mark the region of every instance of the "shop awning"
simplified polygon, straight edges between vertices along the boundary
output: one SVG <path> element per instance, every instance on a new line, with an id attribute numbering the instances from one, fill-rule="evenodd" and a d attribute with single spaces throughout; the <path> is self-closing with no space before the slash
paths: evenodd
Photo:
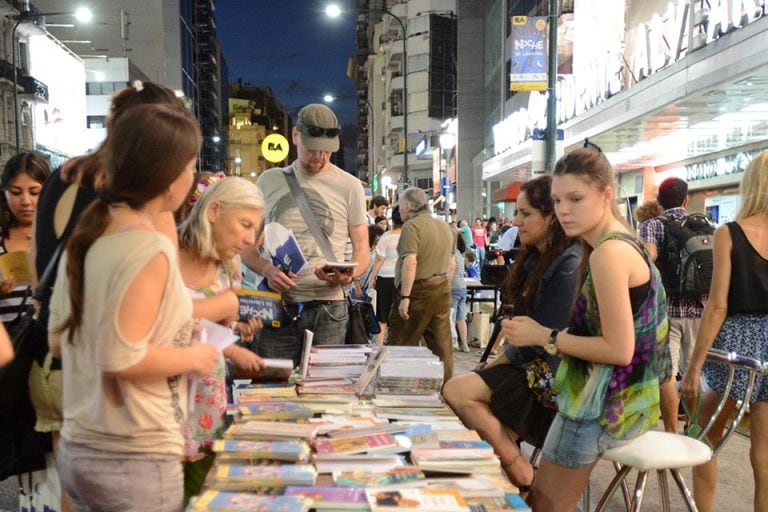
<path id="1" fill-rule="evenodd" d="M 522 182 L 514 182 L 493 191 L 491 196 L 493 203 L 502 202 L 515 202 L 520 192 Z"/>

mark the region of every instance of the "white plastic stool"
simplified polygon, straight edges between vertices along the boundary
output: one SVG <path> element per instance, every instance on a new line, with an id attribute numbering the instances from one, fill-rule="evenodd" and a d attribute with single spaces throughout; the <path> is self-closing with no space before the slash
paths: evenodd
<path id="1" fill-rule="evenodd" d="M 634 493 L 626 507 L 633 512 L 640 510 L 649 471 L 656 470 L 658 477 L 664 512 L 670 511 L 669 495 L 665 471 L 670 471 L 690 511 L 697 511 L 690 492 L 682 477 L 680 469 L 700 465 L 710 461 L 719 451 L 735 430 L 747 409 L 757 375 L 768 375 L 768 367 L 766 363 L 736 354 L 712 349 L 708 352 L 707 361 L 726 365 L 728 369 L 728 377 L 726 387 L 715 411 L 707 424 L 696 439 L 681 434 L 653 431 L 648 432 L 625 445 L 607 450 L 602 457 L 613 462 L 619 470 L 598 504 L 596 512 L 602 511 L 619 485 L 625 481 L 632 469 L 639 470 Z M 724 434 L 713 448 L 701 441 L 711 427 L 722 410 L 731 391 L 735 370 L 745 371 L 748 377 L 748 382 L 737 413 L 728 424 Z"/>
<path id="2" fill-rule="evenodd" d="M 704 442 L 679 434 L 655 431 L 650 431 L 625 445 L 608 450 L 603 454 L 603 458 L 622 465 L 598 504 L 596 511 L 602 511 L 617 488 L 627 477 L 632 469 L 636 469 L 639 473 L 629 509 L 633 511 L 640 511 L 648 473 L 653 470 L 657 471 L 664 510 L 669 510 L 669 498 L 665 470 L 669 470 L 678 486 L 689 509 L 695 511 L 696 507 L 680 473 L 680 469 L 707 463 L 712 458 L 712 450 Z"/>

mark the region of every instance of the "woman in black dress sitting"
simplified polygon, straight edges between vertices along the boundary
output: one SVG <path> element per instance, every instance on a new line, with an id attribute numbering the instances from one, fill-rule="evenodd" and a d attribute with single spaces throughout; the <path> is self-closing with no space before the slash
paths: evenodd
<path id="1" fill-rule="evenodd" d="M 520 348 L 509 346 L 504 352 L 485 367 L 452 379 L 445 384 L 442 395 L 468 428 L 474 429 L 494 447 L 505 472 L 512 482 L 524 491 L 533 482 L 533 466 L 521 457 L 518 441 L 522 440 L 538 447 L 542 445 L 555 412 L 550 390 L 551 380 L 559 361 L 557 357 L 546 354 L 540 347 Z M 550 195 L 551 177 L 544 176 L 528 182 L 521 187 L 514 224 L 518 229 L 522 247 L 501 289 L 509 316 L 526 315 L 551 328 L 562 329 L 567 325 L 578 279 L 581 254 L 580 246 L 565 235 L 554 213 L 554 205 Z"/>

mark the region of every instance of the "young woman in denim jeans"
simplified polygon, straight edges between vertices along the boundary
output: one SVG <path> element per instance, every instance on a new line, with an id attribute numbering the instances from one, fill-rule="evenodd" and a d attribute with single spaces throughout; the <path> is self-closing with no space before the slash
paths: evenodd
<path id="1" fill-rule="evenodd" d="M 552 189 L 556 215 L 566 234 L 580 237 L 585 248 L 581 294 L 575 302 L 569 329 L 560 331 L 545 327 L 529 317 L 516 317 L 503 321 L 503 334 L 516 346 L 544 347 L 549 354 L 562 356 L 553 387 L 557 395 L 558 414 L 549 430 L 543 449 L 543 461 L 534 482 L 531 503 L 536 512 L 574 510 L 597 460 L 605 450 L 626 443 L 650 430 L 659 420 L 659 381 L 671 373 L 667 335 L 666 296 L 657 270 L 641 243 L 635 239 L 619 214 L 614 193 L 614 178 L 611 165 L 601 151 L 586 146 L 572 151 L 559 160 L 554 171 Z"/>

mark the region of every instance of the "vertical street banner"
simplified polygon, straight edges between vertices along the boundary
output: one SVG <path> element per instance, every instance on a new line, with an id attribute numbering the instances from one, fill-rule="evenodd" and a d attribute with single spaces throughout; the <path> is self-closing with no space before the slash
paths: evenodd
<path id="1" fill-rule="evenodd" d="M 545 91 L 547 87 L 547 56 L 546 33 L 547 22 L 545 16 L 512 16 L 512 37 L 510 83 L 510 91 Z"/>

